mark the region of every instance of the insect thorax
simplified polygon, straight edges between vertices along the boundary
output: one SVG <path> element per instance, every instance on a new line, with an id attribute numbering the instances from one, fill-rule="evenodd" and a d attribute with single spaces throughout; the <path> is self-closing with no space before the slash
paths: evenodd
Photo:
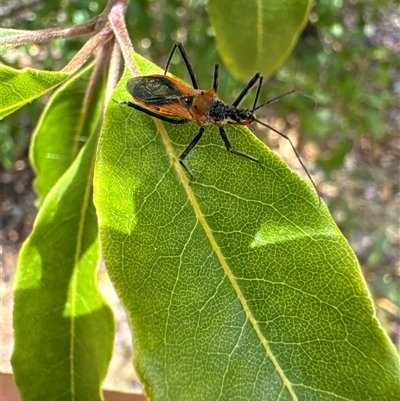
<path id="1" fill-rule="evenodd" d="M 236 108 L 230 105 L 225 104 L 222 100 L 216 99 L 213 103 L 208 112 L 208 115 L 212 123 L 221 123 L 234 122 L 240 124 L 244 121 L 253 120 L 254 118 L 253 114 L 250 110 L 244 109 Z"/>

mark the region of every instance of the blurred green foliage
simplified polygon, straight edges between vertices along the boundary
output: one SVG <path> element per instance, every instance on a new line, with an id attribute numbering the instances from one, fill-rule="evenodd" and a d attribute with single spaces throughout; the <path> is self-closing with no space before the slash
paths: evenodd
<path id="1" fill-rule="evenodd" d="M 392 123 L 389 113 L 394 104 L 393 93 L 398 65 L 394 49 L 379 43 L 379 36 L 376 32 L 385 12 L 392 3 L 388 0 L 355 0 L 344 2 L 340 0 L 319 0 L 315 5 L 310 16 L 310 21 L 292 55 L 264 89 L 262 99 L 269 99 L 294 88 L 298 90 L 298 95 L 291 96 L 289 101 L 281 101 L 273 105 L 276 112 L 282 115 L 293 113 L 300 119 L 302 135 L 317 141 L 321 154 L 317 162 L 329 179 L 332 171 L 341 166 L 354 138 L 361 136 L 371 136 L 376 140 L 383 141 L 387 135 L 393 134 Z M 177 41 L 183 41 L 202 87 L 210 87 L 214 62 L 220 62 L 214 44 L 213 31 L 208 18 L 205 0 L 139 0 L 130 2 L 126 17 L 135 50 L 163 66 L 173 43 Z M 41 2 L 18 16 L 10 16 L 3 25 L 18 29 L 35 29 L 84 22 L 97 15 L 106 6 L 106 1 L 90 2 L 65 0 L 60 2 Z M 41 51 L 25 49 L 27 56 L 31 57 L 33 66 L 48 69 L 59 69 L 67 63 L 82 45 L 83 40 L 60 40 L 40 46 Z M 7 120 L 3 135 L 2 158 L 4 167 L 10 168 L 20 152 L 21 137 L 19 125 Z M 221 74 L 220 97 L 228 101 L 233 100 L 244 83 L 235 81 L 224 68 Z M 171 69 L 177 76 L 188 77 L 177 54 Z M 14 149 L 13 157 L 10 149 Z"/>
<path id="2" fill-rule="evenodd" d="M 275 115 L 285 118 L 287 122 L 296 121 L 302 137 L 297 147 L 300 151 L 304 142 L 313 142 L 317 150 L 315 161 L 322 174 L 322 181 L 329 184 L 330 180 L 339 192 L 347 183 L 335 182 L 337 170 L 341 168 L 350 151 L 364 140 L 370 141 L 375 156 L 379 147 L 382 155 L 392 150 L 393 139 L 398 135 L 398 122 L 400 87 L 400 68 L 397 55 L 399 32 L 393 32 L 398 5 L 392 0 L 318 0 L 312 9 L 308 24 L 292 54 L 275 75 L 264 86 L 261 96 L 261 102 L 295 89 L 297 93 L 260 110 L 259 117 Z M 198 78 L 200 87 L 211 87 L 214 62 L 221 62 L 215 48 L 214 33 L 209 21 L 205 0 L 131 0 L 126 15 L 127 25 L 136 51 L 163 67 L 175 41 L 183 42 Z M 340 227 L 353 246 L 366 238 L 371 241 L 368 255 L 360 256 L 369 281 L 380 291 L 387 294 L 397 286 L 386 277 L 394 277 L 393 268 L 395 235 L 387 230 L 389 213 L 368 210 L 369 205 L 394 196 L 399 189 L 394 182 L 397 166 L 380 173 L 380 182 L 377 186 L 371 173 L 374 167 L 368 161 L 357 160 L 357 172 L 353 181 L 352 194 L 358 201 L 346 199 L 340 196 L 328 195 L 330 209 Z M 38 2 L 16 13 L 3 14 L 2 27 L 18 29 L 41 29 L 49 27 L 66 26 L 86 21 L 98 15 L 105 7 L 106 1 L 63 0 L 58 2 Z M 30 137 L 46 99 L 38 100 L 2 121 L 0 154 L 2 167 L 12 169 L 15 161 L 26 156 Z M 7 52 L 3 63 L 17 68 L 27 65 L 37 68 L 59 70 L 68 63 L 86 41 L 82 39 L 60 40 L 33 46 L 24 46 Z M 245 83 L 235 81 L 222 64 L 218 96 L 228 102 L 233 101 Z M 188 80 L 188 75 L 177 53 L 171 64 L 171 73 Z M 369 274 L 369 268 L 386 264 L 390 273 Z M 377 195 L 385 185 L 389 194 L 382 198 Z M 244 106 L 250 106 L 252 100 L 250 95 Z"/>

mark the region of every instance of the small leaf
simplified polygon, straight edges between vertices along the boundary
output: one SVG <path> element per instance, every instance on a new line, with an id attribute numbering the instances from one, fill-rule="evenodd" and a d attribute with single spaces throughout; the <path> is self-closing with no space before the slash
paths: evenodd
<path id="1" fill-rule="evenodd" d="M 311 4 L 311 0 L 282 0 L 278 1 L 264 0 L 250 2 L 245 0 L 210 0 L 208 6 L 211 22 L 216 33 L 216 43 L 219 54 L 227 67 L 236 78 L 247 79 L 256 72 L 260 72 L 266 77 L 272 75 L 286 59 L 297 42 L 299 36 L 307 20 Z"/>
<path id="2" fill-rule="evenodd" d="M 25 68 L 22 70 L 17 70 L 0 64 L 0 120 L 12 113 L 27 103 L 41 96 L 67 79 L 72 75 L 71 73 L 42 71 L 30 68 Z"/>
<path id="3" fill-rule="evenodd" d="M 40 207 L 48 192 L 67 169 L 75 158 L 82 146 L 97 127 L 103 102 L 95 101 L 102 98 L 101 90 L 104 90 L 104 80 L 99 80 L 92 98 L 95 99 L 88 105 L 84 102 L 92 67 L 89 66 L 77 74 L 56 90 L 47 105 L 34 132 L 30 153 L 31 161 L 36 173 L 35 188 L 39 196 L 36 203 Z"/>
<path id="4" fill-rule="evenodd" d="M 400 390 L 398 359 L 395 349 L 379 326 L 355 256 L 333 221 L 325 205 L 320 206 L 315 191 L 295 174 L 246 128 L 226 127 L 234 148 L 260 159 L 262 166 L 226 152 L 215 126 L 208 126 L 202 139 L 185 160 L 195 177 L 191 185 L 177 158 L 200 128 L 194 124 L 179 126 L 161 122 L 133 109 L 110 102 L 99 143 L 95 177 L 95 202 L 99 216 L 104 257 L 112 281 L 129 313 L 133 330 L 135 365 L 149 400 L 361 400 L 394 400 Z M 125 85 L 129 77 L 126 73 L 114 93 L 115 100 L 129 100 Z M 136 60 L 142 74 L 161 73 L 159 69 L 137 56 Z"/>
<path id="5" fill-rule="evenodd" d="M 82 400 L 92 401 L 101 400 L 100 387 L 105 376 L 111 355 L 114 327 L 112 314 L 98 290 L 95 275 L 101 257 L 100 252 L 96 214 L 92 201 L 92 173 L 97 136 L 92 136 L 71 166 L 49 193 L 36 219 L 34 229 L 22 248 L 15 280 L 14 330 L 15 336 L 15 345 L 12 361 L 14 376 L 23 400 L 27 401 L 58 400 Z"/>

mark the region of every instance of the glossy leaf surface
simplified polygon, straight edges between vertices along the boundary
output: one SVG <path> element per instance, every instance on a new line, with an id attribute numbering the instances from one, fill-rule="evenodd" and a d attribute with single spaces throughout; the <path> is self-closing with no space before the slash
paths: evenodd
<path id="1" fill-rule="evenodd" d="M 243 0 L 210 0 L 208 6 L 211 22 L 216 33 L 216 43 L 219 54 L 230 71 L 236 78 L 247 79 L 256 72 L 260 72 L 268 78 L 283 62 L 288 56 L 295 45 L 302 30 L 306 23 L 311 4 L 311 0 L 282 0 L 278 1 L 270 0 L 249 1 Z"/>
<path id="2" fill-rule="evenodd" d="M 101 400 L 100 390 L 111 356 L 114 328 L 112 313 L 97 288 L 96 273 L 101 257 L 96 213 L 92 201 L 92 178 L 97 138 L 94 134 L 82 149 L 70 167 L 57 182 L 48 194 L 37 216 L 33 231 L 22 247 L 15 282 L 14 328 L 15 344 L 12 360 L 14 376 L 23 401 L 62 400 L 82 400 L 92 401 Z"/>
<path id="3" fill-rule="evenodd" d="M 41 96 L 61 83 L 71 76 L 71 73 L 43 71 L 30 68 L 25 68 L 21 70 L 17 70 L 0 64 L 0 119 L 14 112 L 27 103 Z"/>
<path id="4" fill-rule="evenodd" d="M 319 206 L 315 191 L 295 174 L 247 129 L 227 127 L 234 148 L 259 158 L 263 166 L 226 152 L 216 127 L 209 126 L 200 142 L 185 160 L 194 175 L 192 185 L 178 161 L 179 155 L 199 130 L 195 124 L 178 126 L 158 121 L 142 113 L 111 101 L 100 139 L 95 177 L 95 203 L 98 210 L 105 261 L 112 280 L 130 315 L 133 330 L 135 365 L 150 400 L 340 400 L 389 400 L 396 396 L 399 386 L 397 358 L 395 350 L 379 326 L 355 256 L 336 226 L 324 205 Z M 126 73 L 113 96 L 117 100 L 130 100 L 125 85 L 128 78 Z M 137 56 L 140 71 L 145 75 L 161 71 Z"/>
<path id="5" fill-rule="evenodd" d="M 38 195 L 37 205 L 41 204 L 49 191 L 71 164 L 83 145 L 98 126 L 101 109 L 101 102 L 95 101 L 89 103 L 84 101 L 92 68 L 88 67 L 75 75 L 55 91 L 42 114 L 33 136 L 32 145 L 30 149 L 32 164 L 36 174 L 35 189 Z M 101 92 L 105 85 L 101 78 L 98 82 L 92 98 L 97 99 L 102 99 Z"/>

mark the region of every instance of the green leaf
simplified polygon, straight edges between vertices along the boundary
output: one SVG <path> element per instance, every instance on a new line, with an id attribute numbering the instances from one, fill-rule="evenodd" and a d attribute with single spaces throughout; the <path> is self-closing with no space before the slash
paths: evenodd
<path id="1" fill-rule="evenodd" d="M 42 71 L 30 68 L 25 68 L 21 70 L 17 70 L 0 64 L 0 119 L 14 112 L 27 103 L 39 97 L 70 77 L 72 73 L 58 72 Z"/>
<path id="2" fill-rule="evenodd" d="M 23 400 L 33 401 L 54 400 L 82 400 L 92 401 L 101 400 L 100 387 L 105 376 L 111 355 L 114 330 L 112 313 L 97 289 L 96 271 L 101 258 L 96 214 L 92 201 L 92 174 L 97 136 L 92 136 L 71 166 L 49 193 L 36 219 L 34 229 L 22 248 L 15 280 L 14 330 L 15 344 L 12 360 L 14 376 Z"/>
<path id="3" fill-rule="evenodd" d="M 40 206 L 49 191 L 70 165 L 83 145 L 97 127 L 103 102 L 95 101 L 103 98 L 101 93 L 104 89 L 104 79 L 99 79 L 92 97 L 93 101 L 88 104 L 84 100 L 93 67 L 89 66 L 74 76 L 58 89 L 54 93 L 47 105 L 36 128 L 30 150 L 32 163 L 36 173 L 35 188 L 39 196 L 36 203 Z"/>
<path id="4" fill-rule="evenodd" d="M 311 0 L 283 0 L 279 1 L 269 0 L 250 1 L 242 0 L 209 0 L 208 8 L 212 25 L 216 33 L 216 43 L 219 54 L 227 67 L 236 78 L 247 79 L 256 72 L 260 72 L 267 77 L 277 70 L 288 56 L 295 45 L 302 30 L 306 23 L 311 4 Z"/>
<path id="5" fill-rule="evenodd" d="M 28 31 L 21 30 L 9 29 L 0 28 L 0 39 L 3 38 L 11 36 L 14 36 L 22 34 L 28 32 Z M 6 50 L 15 46 L 15 45 L 11 43 L 9 44 L 0 44 L 0 54 L 3 54 Z"/>
<path id="6" fill-rule="evenodd" d="M 185 160 L 195 174 L 191 186 L 178 160 L 179 155 L 199 130 L 195 123 L 178 126 L 161 122 L 133 109 L 110 102 L 99 143 L 95 174 L 95 203 L 98 211 L 104 256 L 111 279 L 129 313 L 133 331 L 135 366 L 150 400 L 340 400 L 394 400 L 400 390 L 398 360 L 395 350 L 379 325 L 355 256 L 311 186 L 303 181 L 247 129 L 229 126 L 227 130 L 234 148 L 259 158 L 264 168 L 250 161 L 226 152 L 215 126 L 207 127 L 203 138 Z M 115 100 L 128 100 L 125 75 L 113 95 Z M 135 57 L 142 74 L 161 72 L 143 59 Z"/>

